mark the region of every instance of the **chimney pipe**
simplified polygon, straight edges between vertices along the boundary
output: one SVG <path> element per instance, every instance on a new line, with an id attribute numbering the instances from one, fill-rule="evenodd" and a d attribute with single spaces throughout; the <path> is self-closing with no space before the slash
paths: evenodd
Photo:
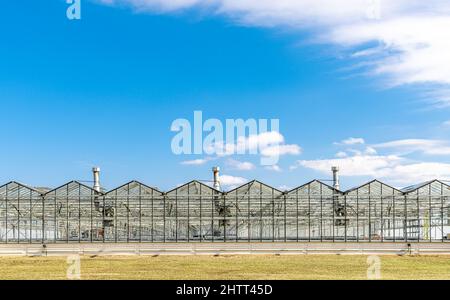
<path id="1" fill-rule="evenodd" d="M 100 179 L 100 169 L 99 167 L 95 167 L 91 170 L 93 171 L 94 182 L 93 189 L 98 192 L 101 192 Z"/>
<path id="2" fill-rule="evenodd" d="M 334 165 L 331 169 L 333 173 L 333 187 L 337 190 L 341 189 L 340 188 L 339 177 L 339 167 L 335 166 Z"/>
<path id="3" fill-rule="evenodd" d="M 219 171 L 220 173 L 220 168 L 218 167 L 213 167 L 212 172 L 213 170 L 213 179 L 214 185 L 213 183 L 213 188 L 219 191 L 221 190 L 220 181 L 220 176 Z"/>

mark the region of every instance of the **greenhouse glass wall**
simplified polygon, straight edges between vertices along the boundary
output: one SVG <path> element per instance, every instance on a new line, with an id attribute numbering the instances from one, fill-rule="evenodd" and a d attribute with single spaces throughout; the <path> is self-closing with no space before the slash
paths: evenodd
<path id="1" fill-rule="evenodd" d="M 15 182 L 11 182 L 0 187 L 0 243 L 94 243 L 169 242 L 367 242 L 448 242 L 450 237 L 450 186 L 443 182 L 436 180 L 399 190 L 376 180 L 344 192 L 316 180 L 289 191 L 281 191 L 258 181 L 253 181 L 230 191 L 222 192 L 198 181 L 193 181 L 167 192 L 163 192 L 134 180 L 109 192 L 100 192 L 75 180 L 53 190 L 34 188 Z"/>

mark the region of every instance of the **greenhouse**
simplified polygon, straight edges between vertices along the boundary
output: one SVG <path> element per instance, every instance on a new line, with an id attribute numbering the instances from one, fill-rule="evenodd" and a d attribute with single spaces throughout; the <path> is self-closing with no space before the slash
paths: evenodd
<path id="1" fill-rule="evenodd" d="M 191 242 L 413 242 L 447 242 L 450 237 L 450 185 L 438 180 L 427 182 L 400 190 L 376 180 L 344 192 L 317 179 L 289 191 L 282 191 L 255 180 L 229 191 L 225 191 L 195 180 L 167 192 L 163 192 L 137 181 L 130 182 L 110 191 L 102 191 L 97 184 L 92 187 L 76 181 L 70 182 L 54 189 L 35 188 L 16 182 L 11 182 L 0 187 L 0 243 L 92 243 Z"/>

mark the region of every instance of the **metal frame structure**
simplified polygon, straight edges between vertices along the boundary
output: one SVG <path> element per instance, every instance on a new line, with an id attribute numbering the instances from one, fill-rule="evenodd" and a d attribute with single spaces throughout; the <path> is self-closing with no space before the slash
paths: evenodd
<path id="1" fill-rule="evenodd" d="M 48 192 L 16 182 L 10 182 L 0 187 L 0 243 L 46 244 L 51 243 L 111 243 L 156 242 L 354 242 L 447 242 L 450 235 L 450 186 L 440 181 L 436 180 L 399 190 L 377 180 L 372 181 L 353 189 L 342 192 L 320 181 L 315 180 L 289 191 L 282 191 L 255 180 L 227 192 L 221 192 L 203 183 L 193 180 L 166 193 L 136 181 L 132 181 L 108 192 L 103 193 L 74 180 Z"/>

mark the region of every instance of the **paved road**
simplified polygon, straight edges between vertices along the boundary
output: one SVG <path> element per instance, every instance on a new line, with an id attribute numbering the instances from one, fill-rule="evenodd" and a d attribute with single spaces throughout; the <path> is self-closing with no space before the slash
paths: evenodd
<path id="1" fill-rule="evenodd" d="M 118 255 L 234 255 L 267 254 L 285 255 L 300 254 L 361 254 L 365 255 L 380 254 L 393 254 L 397 255 L 412 254 L 418 254 L 422 255 L 433 254 L 450 255 L 450 243 L 411 243 L 410 249 L 406 243 L 316 243 L 311 243 L 156 243 L 152 244 L 148 243 L 110 244 L 97 243 L 81 244 L 49 244 L 44 246 L 39 244 L 32 245 L 28 244 L 6 244 L 0 245 L 0 256 L 56 256 L 81 255 L 97 256 Z"/>

